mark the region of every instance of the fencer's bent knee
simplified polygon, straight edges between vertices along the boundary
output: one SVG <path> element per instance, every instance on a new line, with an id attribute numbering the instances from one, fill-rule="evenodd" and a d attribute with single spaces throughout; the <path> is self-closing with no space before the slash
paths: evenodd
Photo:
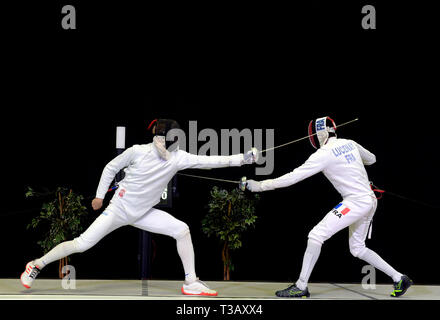
<path id="1" fill-rule="evenodd" d="M 312 238 L 309 238 L 308 242 L 308 246 L 321 246 L 324 244 Z"/>
<path id="2" fill-rule="evenodd" d="M 175 230 L 174 236 L 173 236 L 175 240 L 180 240 L 187 236 L 189 233 L 190 235 L 190 230 L 188 225 L 182 222 L 179 226 L 177 230 Z"/>
<path id="3" fill-rule="evenodd" d="M 365 243 L 361 244 L 350 244 L 350 252 L 353 256 L 357 258 L 361 258 L 363 254 L 364 254 L 367 249 Z"/>
<path id="4" fill-rule="evenodd" d="M 308 238 L 308 239 L 315 242 L 321 244 L 319 245 L 323 245 L 325 241 L 329 240 L 327 239 L 329 238 L 325 237 L 319 233 L 316 227 L 309 233 Z"/>

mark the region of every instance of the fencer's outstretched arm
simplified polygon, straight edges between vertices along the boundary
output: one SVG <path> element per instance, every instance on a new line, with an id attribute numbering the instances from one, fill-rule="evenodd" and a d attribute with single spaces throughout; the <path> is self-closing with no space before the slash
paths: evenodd
<path id="1" fill-rule="evenodd" d="M 107 193 L 112 182 L 117 174 L 124 168 L 129 166 L 133 159 L 135 151 L 133 147 L 128 149 L 120 155 L 107 164 L 103 171 L 97 191 L 96 198 L 100 199 L 104 199 Z"/>
<path id="2" fill-rule="evenodd" d="M 376 156 L 372 153 L 363 147 L 359 144 L 355 142 L 360 154 L 364 165 L 372 165 L 376 163 Z"/>
<path id="3" fill-rule="evenodd" d="M 208 169 L 217 168 L 234 167 L 238 167 L 247 164 L 254 163 L 247 159 L 248 153 L 247 155 L 241 154 L 230 156 L 201 156 L 190 154 L 184 151 L 179 151 L 178 156 L 178 164 L 179 170 L 192 169 Z"/>
<path id="4" fill-rule="evenodd" d="M 294 170 L 294 171 L 276 179 L 271 179 L 260 182 L 255 181 L 251 180 L 248 181 L 248 189 L 253 192 L 260 192 L 269 191 L 281 188 L 289 187 L 310 177 L 324 170 L 328 159 L 324 151 L 320 150 L 311 155 L 309 159 L 301 166 Z"/>

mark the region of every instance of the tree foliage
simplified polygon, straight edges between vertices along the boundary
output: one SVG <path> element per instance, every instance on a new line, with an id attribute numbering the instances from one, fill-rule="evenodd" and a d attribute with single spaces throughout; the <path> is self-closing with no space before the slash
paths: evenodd
<path id="1" fill-rule="evenodd" d="M 234 270 L 230 253 L 241 248 L 243 244 L 242 239 L 243 233 L 250 228 L 254 228 L 258 217 L 255 215 L 256 209 L 256 205 L 259 199 L 258 195 L 249 196 L 240 190 L 236 189 L 229 191 L 215 187 L 211 190 L 210 200 L 208 206 L 208 213 L 202 221 L 202 231 L 209 237 L 215 237 L 219 239 L 223 247 L 222 252 L 222 258 L 224 266 L 224 280 L 230 280 L 230 272 Z"/>
<path id="2" fill-rule="evenodd" d="M 26 193 L 26 198 L 37 198 L 45 201 L 38 216 L 32 219 L 31 223 L 27 227 L 27 229 L 41 229 L 45 235 L 38 243 L 46 254 L 49 251 L 59 244 L 69 239 L 79 236 L 83 229 L 82 218 L 88 214 L 87 208 L 82 203 L 84 197 L 65 187 L 58 187 L 54 192 L 38 193 L 29 187 Z M 49 198 L 49 200 L 44 199 Z"/>

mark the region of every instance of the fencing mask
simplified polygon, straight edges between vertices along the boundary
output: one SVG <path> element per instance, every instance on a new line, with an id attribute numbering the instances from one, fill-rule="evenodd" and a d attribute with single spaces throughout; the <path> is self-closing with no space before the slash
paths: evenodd
<path id="1" fill-rule="evenodd" d="M 329 117 L 324 117 L 316 120 L 312 120 L 309 125 L 309 138 L 312 145 L 316 150 L 323 146 L 327 143 L 330 137 L 336 137 L 336 132 L 337 126 L 333 119 Z"/>
<path id="2" fill-rule="evenodd" d="M 169 161 L 170 153 L 171 152 L 179 150 L 179 141 L 178 137 L 171 131 L 176 129 L 180 129 L 180 125 L 174 120 L 166 119 L 156 119 L 149 125 L 148 130 L 152 130 L 154 137 L 153 142 L 162 158 Z"/>

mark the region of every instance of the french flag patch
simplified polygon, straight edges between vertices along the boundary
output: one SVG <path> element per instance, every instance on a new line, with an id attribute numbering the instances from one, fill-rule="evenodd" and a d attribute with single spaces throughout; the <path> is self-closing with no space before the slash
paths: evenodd
<path id="1" fill-rule="evenodd" d="M 352 210 L 346 206 L 342 203 L 339 204 L 339 205 L 335 207 L 335 210 L 339 212 L 343 215 L 345 216 L 346 215 Z"/>

